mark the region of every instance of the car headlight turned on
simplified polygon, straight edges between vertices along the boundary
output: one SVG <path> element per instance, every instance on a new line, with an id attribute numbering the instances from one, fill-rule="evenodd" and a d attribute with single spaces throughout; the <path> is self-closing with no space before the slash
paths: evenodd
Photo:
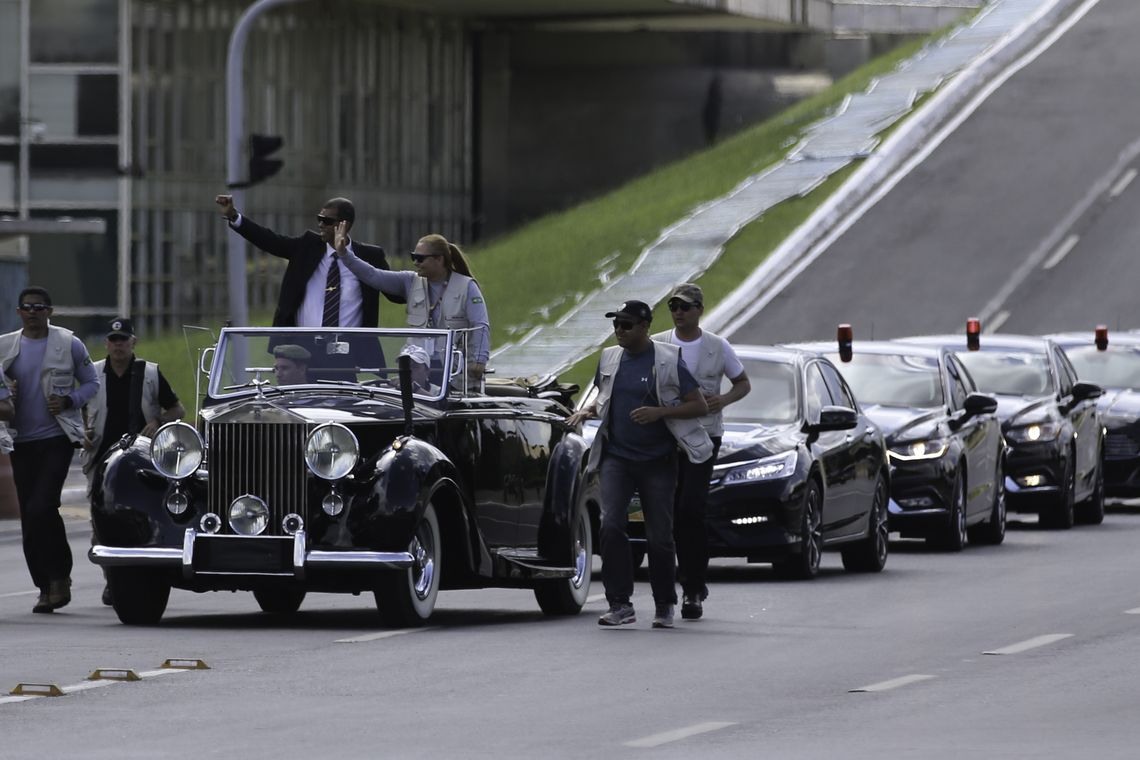
<path id="1" fill-rule="evenodd" d="M 726 485 L 763 480 L 769 480 L 787 477 L 794 473 L 797 461 L 797 452 L 793 450 L 785 453 L 743 463 L 736 463 L 718 469 L 722 474 L 722 484 Z"/>
<path id="2" fill-rule="evenodd" d="M 929 460 L 938 458 L 944 455 L 948 447 L 949 442 L 947 438 L 930 439 L 897 444 L 890 447 L 889 454 L 892 458 L 902 461 Z"/>
<path id="3" fill-rule="evenodd" d="M 181 422 L 172 422 L 160 428 L 151 441 L 151 456 L 153 465 L 158 472 L 169 479 L 180 480 L 187 478 L 197 470 L 203 460 L 204 446 L 196 428 Z"/>
<path id="4" fill-rule="evenodd" d="M 359 458 L 359 444 L 354 434 L 346 426 L 336 423 L 327 423 L 317 427 L 309 434 L 305 449 L 305 461 L 310 471 L 316 476 L 326 480 L 338 480 L 348 474 L 355 466 Z"/>
<path id="5" fill-rule="evenodd" d="M 1055 421 L 1045 421 L 1011 428 L 1006 432 L 1007 439 L 1013 443 L 1026 443 L 1049 442 L 1057 438 L 1061 429 L 1060 423 Z"/>

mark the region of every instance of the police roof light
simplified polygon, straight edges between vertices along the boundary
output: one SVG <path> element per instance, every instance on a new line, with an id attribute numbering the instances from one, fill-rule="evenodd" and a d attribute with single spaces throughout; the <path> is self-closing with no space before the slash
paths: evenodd
<path id="1" fill-rule="evenodd" d="M 839 353 L 839 357 L 842 362 L 850 362 L 852 358 L 853 348 L 853 330 L 850 324 L 844 323 L 837 326 L 837 338 Z"/>
<path id="2" fill-rule="evenodd" d="M 1107 350 L 1108 344 L 1108 329 L 1106 325 L 1097 325 L 1095 329 L 1095 344 L 1098 351 L 1103 351 Z"/>
<path id="3" fill-rule="evenodd" d="M 976 318 L 968 318 L 966 328 L 967 346 L 968 350 L 975 351 L 980 349 L 980 340 L 981 326 L 980 319 Z"/>

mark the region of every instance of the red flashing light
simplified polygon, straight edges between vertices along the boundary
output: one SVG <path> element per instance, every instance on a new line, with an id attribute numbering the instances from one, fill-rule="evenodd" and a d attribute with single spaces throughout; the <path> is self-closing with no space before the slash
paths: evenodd
<path id="1" fill-rule="evenodd" d="M 1108 344 L 1108 329 L 1106 325 L 1097 325 L 1095 329 L 1095 343 L 1096 347 L 1099 351 L 1103 351 L 1107 350 Z"/>
<path id="2" fill-rule="evenodd" d="M 976 318 L 968 318 L 966 328 L 967 346 L 968 350 L 975 351 L 980 349 L 980 340 L 981 326 L 980 319 Z"/>
<path id="3" fill-rule="evenodd" d="M 850 362 L 852 358 L 853 350 L 852 346 L 853 342 L 853 330 L 851 325 L 846 323 L 838 325 L 837 336 L 839 355 L 842 362 Z"/>

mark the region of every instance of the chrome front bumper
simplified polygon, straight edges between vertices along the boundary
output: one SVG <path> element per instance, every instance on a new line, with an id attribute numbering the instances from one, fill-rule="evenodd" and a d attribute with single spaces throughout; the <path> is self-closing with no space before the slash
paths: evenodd
<path id="1" fill-rule="evenodd" d="M 90 561 L 102 567 L 180 567 L 183 577 L 188 579 L 202 575 L 243 575 L 284 576 L 304 580 L 307 568 L 324 569 L 367 570 L 406 569 L 416 564 L 413 556 L 407 552 L 377 552 L 353 550 L 335 551 L 314 550 L 306 551 L 306 534 L 303 530 L 290 537 L 270 538 L 199 533 L 191 527 L 185 531 L 182 548 L 166 547 L 115 547 L 94 544 L 89 553 Z M 257 571 L 202 570 L 195 568 L 195 549 L 200 541 L 247 541 L 256 539 L 292 543 L 292 560 L 290 568 L 263 572 Z"/>

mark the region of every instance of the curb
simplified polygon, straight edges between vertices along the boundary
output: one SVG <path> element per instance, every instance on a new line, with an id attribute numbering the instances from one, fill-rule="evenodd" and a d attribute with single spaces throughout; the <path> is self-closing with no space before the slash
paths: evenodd
<path id="1" fill-rule="evenodd" d="M 851 212 L 863 203 L 966 103 L 983 90 L 987 83 L 1045 37 L 1048 31 L 1083 0 L 1053 0 L 1049 6 L 1039 9 L 1007 34 L 1004 40 L 993 47 L 956 75 L 877 149 L 836 193 L 827 200 L 780 245 L 740 286 L 721 301 L 703 321 L 711 331 L 729 335 L 760 310 L 750 312 L 754 305 L 776 295 L 783 287 L 782 278 L 834 232 Z M 984 14 L 975 19 L 975 24 L 983 18 Z"/>

